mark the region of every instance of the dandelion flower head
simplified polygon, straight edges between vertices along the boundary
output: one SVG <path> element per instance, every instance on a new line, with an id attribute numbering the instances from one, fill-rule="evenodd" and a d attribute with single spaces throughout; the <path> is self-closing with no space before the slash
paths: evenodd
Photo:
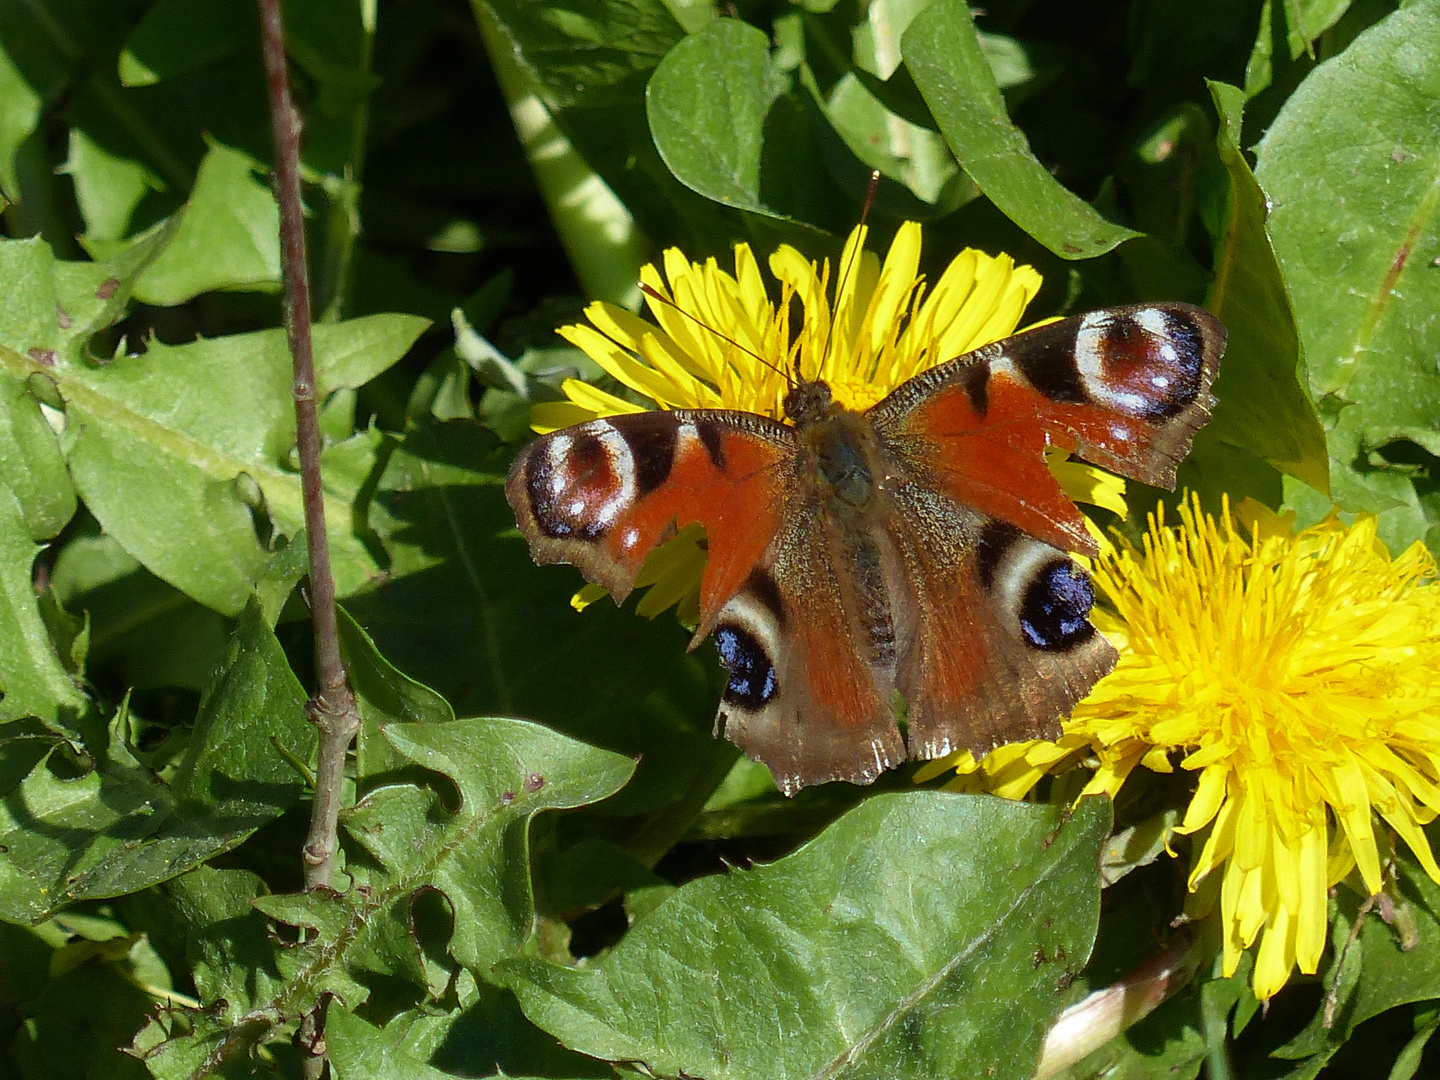
<path id="1" fill-rule="evenodd" d="M 1137 764 L 1168 773 L 1175 763 L 1199 777 L 1178 832 L 1197 835 L 1189 888 L 1211 894 L 1217 874 L 1224 973 L 1233 974 L 1244 951 L 1256 945 L 1253 981 L 1256 996 L 1267 999 L 1284 986 L 1294 969 L 1314 974 L 1326 945 L 1328 889 L 1355 870 L 1371 895 L 1382 890 L 1387 853 L 1377 838 L 1377 817 L 1400 837 L 1432 879 L 1440 874 L 1422 827 L 1440 813 L 1440 587 L 1433 558 L 1420 542 L 1393 559 L 1379 541 L 1373 517 L 1348 526 L 1332 520 L 1295 535 L 1262 515 L 1247 535 L 1226 510 L 1218 520 L 1203 513 L 1197 500 L 1182 506 L 1180 528 L 1167 528 L 1162 514 L 1152 519 L 1140 550 L 1122 544 L 1101 554 L 1093 575 L 1108 610 L 1096 608 L 1095 623 L 1122 651 L 1117 667 L 1075 709 L 1060 740 L 1001 747 L 983 762 L 953 761 L 965 774 L 957 785 L 1021 797 L 1045 774 L 1085 758 L 1097 768 L 1085 791 L 1116 793 Z"/>

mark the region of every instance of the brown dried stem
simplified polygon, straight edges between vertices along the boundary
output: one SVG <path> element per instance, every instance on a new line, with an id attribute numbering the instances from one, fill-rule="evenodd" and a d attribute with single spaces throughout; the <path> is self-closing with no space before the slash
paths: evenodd
<path id="1" fill-rule="evenodd" d="M 293 361 L 293 386 L 309 559 L 310 603 L 314 635 L 316 693 L 307 706 L 307 714 L 318 730 L 319 742 L 311 823 L 302 854 L 306 889 L 331 885 L 338 846 L 338 819 L 347 753 L 361 722 L 340 655 L 335 598 L 323 505 L 319 434 L 311 327 L 310 295 L 299 174 L 299 125 L 289 88 L 280 0 L 257 0 L 260 14 L 262 49 L 270 102 L 275 152 L 274 188 L 280 211 L 285 324 Z"/>

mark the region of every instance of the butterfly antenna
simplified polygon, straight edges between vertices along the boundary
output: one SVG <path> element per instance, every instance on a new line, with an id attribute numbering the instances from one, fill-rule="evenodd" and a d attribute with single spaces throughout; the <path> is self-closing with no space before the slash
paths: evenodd
<path id="1" fill-rule="evenodd" d="M 840 276 L 837 280 L 835 292 L 835 314 L 831 321 L 831 327 L 827 328 L 826 340 L 820 352 L 821 360 L 820 367 L 823 371 L 824 360 L 828 358 L 828 351 L 833 338 L 833 328 L 840 315 L 839 302 L 842 295 L 844 286 L 861 249 L 859 245 L 841 267 Z M 858 224 L 862 226 L 866 224 L 873 205 L 881 174 L 878 169 L 872 169 L 868 183 L 866 196 Z"/>
<path id="2" fill-rule="evenodd" d="M 758 354 L 681 307 L 675 302 L 642 281 L 639 286 L 645 295 L 670 307 L 699 326 L 777 373 L 787 380 L 787 385 L 793 385 L 790 375 L 784 370 Z"/>

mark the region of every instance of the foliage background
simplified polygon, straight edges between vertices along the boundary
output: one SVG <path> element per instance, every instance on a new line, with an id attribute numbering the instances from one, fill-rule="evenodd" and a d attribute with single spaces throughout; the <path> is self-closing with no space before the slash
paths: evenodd
<path id="1" fill-rule="evenodd" d="M 709 731 L 720 679 L 712 651 L 685 654 L 682 628 L 600 604 L 573 612 L 574 573 L 533 567 L 499 491 L 530 404 L 590 364 L 551 333 L 594 296 L 630 299 L 639 263 L 669 244 L 724 261 L 736 240 L 830 256 L 859 214 L 870 169 L 883 173 L 871 219 L 881 245 L 900 219 L 923 220 L 932 269 L 965 245 L 1008 251 L 1045 274 L 1033 318 L 1158 297 L 1208 303 L 1231 330 L 1218 410 L 1181 477 L 1208 498 L 1250 495 L 1310 522 L 1335 508 L 1376 512 L 1392 551 L 1418 538 L 1440 551 L 1440 367 L 1440 3 L 1372 0 L 1000 0 L 972 13 L 953 1 L 710 5 L 675 1 L 286 0 L 292 75 L 303 112 L 330 540 L 345 608 L 345 649 L 364 715 L 343 831 L 349 887 L 340 895 L 297 895 L 312 735 L 300 712 L 311 673 L 288 359 L 280 326 L 277 215 L 264 177 L 271 146 L 250 0 L 29 0 L 0 5 L 0 282 L 0 1050 L 1 1070 L 20 1077 L 297 1075 L 293 1031 L 318 1000 L 329 1000 L 326 1042 L 337 1075 L 595 1077 L 643 1060 L 658 1076 L 1027 1075 L 1054 1014 L 1157 952 L 1182 901 L 1184 860 L 1153 859 L 1181 777 L 1129 785 L 1117 807 L 1103 896 L 1092 869 L 1111 823 L 1094 807 L 1061 825 L 1062 784 L 1038 807 L 915 789 L 903 769 L 867 791 L 833 784 L 790 801 Z M 1372 918 L 1345 949 L 1360 898 L 1338 889 L 1328 966 L 1258 1010 L 1244 982 L 1210 973 L 1073 1071 L 1075 1076 L 1421 1076 L 1440 1017 L 1440 892 L 1401 856 L 1391 926 Z M 1136 493 L 1131 529 L 1160 493 Z"/>

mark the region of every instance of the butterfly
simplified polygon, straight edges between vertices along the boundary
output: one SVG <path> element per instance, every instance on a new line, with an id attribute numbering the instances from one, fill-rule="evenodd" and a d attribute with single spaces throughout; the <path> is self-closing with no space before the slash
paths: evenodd
<path id="1" fill-rule="evenodd" d="M 1159 303 L 1106 309 L 1058 321 L 974 350 L 915 375 L 865 412 L 841 407 L 824 381 L 796 379 L 783 402 L 786 421 L 744 411 L 675 409 L 599 418 L 542 436 L 518 454 L 505 493 L 537 563 L 571 563 L 623 603 L 647 554 L 682 526 L 698 521 L 709 539 L 693 648 L 711 634 L 728 673 L 715 728 L 770 768 L 783 792 L 834 779 L 867 784 L 892 765 L 969 748 L 977 758 L 1000 743 L 1058 736 L 1060 721 L 1119 657 L 1087 619 L 1095 598 L 1091 579 L 1065 552 L 1098 553 L 1084 520 L 1044 463 L 1045 448 L 1055 445 L 1125 477 L 1173 489 L 1176 469 L 1216 402 L 1210 391 L 1227 335 L 1217 318 L 1191 304 Z"/>

